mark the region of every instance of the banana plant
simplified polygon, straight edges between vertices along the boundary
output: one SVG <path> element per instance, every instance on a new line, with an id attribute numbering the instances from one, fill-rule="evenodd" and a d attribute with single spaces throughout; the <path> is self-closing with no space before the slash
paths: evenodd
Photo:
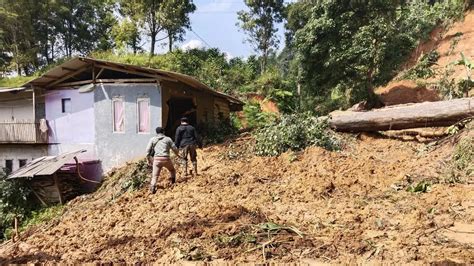
<path id="1" fill-rule="evenodd" d="M 461 80 L 458 84 L 459 88 L 464 94 L 465 97 L 467 97 L 468 92 L 473 86 L 474 88 L 474 81 L 472 78 L 472 71 L 474 68 L 474 63 L 470 60 L 462 53 L 461 54 L 461 59 L 455 64 L 458 65 L 462 65 L 465 67 L 466 73 L 466 79 Z"/>

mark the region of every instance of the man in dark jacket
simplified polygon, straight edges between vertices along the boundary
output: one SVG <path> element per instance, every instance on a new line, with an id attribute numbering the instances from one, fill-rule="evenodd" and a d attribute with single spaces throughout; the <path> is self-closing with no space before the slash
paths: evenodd
<path id="1" fill-rule="evenodd" d="M 176 129 L 175 144 L 181 151 L 181 156 L 184 160 L 184 171 L 185 175 L 188 175 L 187 166 L 188 168 L 188 158 L 189 156 L 193 166 L 195 176 L 198 174 L 197 167 L 197 154 L 196 150 L 197 146 L 201 146 L 201 142 L 200 142 L 195 128 L 188 123 L 188 119 L 186 117 L 182 117 L 180 126 Z"/>

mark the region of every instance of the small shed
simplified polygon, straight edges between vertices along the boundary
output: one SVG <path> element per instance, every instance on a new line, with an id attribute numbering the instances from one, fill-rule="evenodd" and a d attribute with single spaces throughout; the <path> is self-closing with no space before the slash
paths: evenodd
<path id="1" fill-rule="evenodd" d="M 79 162 L 77 156 L 82 153 L 86 152 L 86 150 L 77 151 L 66 153 L 56 156 L 46 156 L 36 159 L 9 175 L 7 179 L 16 179 L 20 178 L 25 179 L 27 184 L 32 190 L 37 199 L 44 205 L 49 205 L 58 203 L 62 204 L 71 199 L 79 195 L 90 192 L 96 188 L 101 181 L 94 175 L 94 167 L 97 167 L 98 161 Z"/>

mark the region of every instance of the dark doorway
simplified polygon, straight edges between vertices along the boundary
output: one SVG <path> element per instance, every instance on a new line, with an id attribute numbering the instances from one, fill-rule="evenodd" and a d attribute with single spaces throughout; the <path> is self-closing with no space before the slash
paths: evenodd
<path id="1" fill-rule="evenodd" d="M 181 117 L 187 117 L 191 125 L 196 126 L 197 119 L 196 110 L 196 106 L 191 98 L 170 98 L 167 103 L 169 108 L 167 124 L 165 130 L 167 135 L 174 139 L 176 128 L 179 126 Z"/>

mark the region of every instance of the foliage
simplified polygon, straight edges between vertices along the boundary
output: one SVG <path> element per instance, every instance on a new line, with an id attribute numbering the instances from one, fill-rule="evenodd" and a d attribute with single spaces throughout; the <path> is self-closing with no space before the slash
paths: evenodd
<path id="1" fill-rule="evenodd" d="M 214 123 L 204 123 L 198 128 L 198 132 L 201 132 L 203 140 L 204 145 L 210 144 L 221 143 L 230 136 L 237 134 L 238 130 L 237 120 L 233 117 L 229 118 L 220 118 L 218 122 Z"/>
<path id="2" fill-rule="evenodd" d="M 0 87 L 18 87 L 31 80 L 35 78 L 35 76 L 30 76 L 26 77 L 22 76 L 16 76 L 18 77 L 0 78 Z"/>
<path id="3" fill-rule="evenodd" d="M 0 170 L 0 228 L 4 230 L 10 226 L 11 226 L 16 216 L 20 221 L 27 217 L 29 213 L 37 207 L 36 205 L 31 203 L 32 194 L 30 189 L 24 184 L 22 180 L 14 179 L 16 180 L 6 180 L 6 173 Z M 1 232 L 3 235 L 3 231 L 0 231 Z"/>
<path id="4" fill-rule="evenodd" d="M 255 101 L 248 101 L 244 106 L 243 110 L 244 116 L 246 123 L 246 127 L 252 129 L 263 127 L 267 126 L 267 125 L 273 123 L 271 122 L 275 120 L 275 115 L 271 113 L 263 112 L 259 103 Z"/>
<path id="5" fill-rule="evenodd" d="M 327 0 L 319 1 L 313 0 L 291 5 L 286 13 L 288 17 L 287 30 L 287 40 L 296 51 L 303 96 L 306 100 L 303 104 L 308 109 L 313 109 L 315 105 L 326 102 L 335 92 L 346 99 L 341 99 L 335 107 L 342 103 L 344 108 L 361 100 L 376 101 L 372 90 L 377 86 L 382 85 L 394 76 L 398 68 L 405 60 L 420 39 L 427 38 L 429 32 L 443 21 L 457 17 L 462 13 L 462 1 L 447 1 L 437 2 L 432 5 L 424 1 L 414 1 L 404 2 L 388 0 L 381 0 L 365 2 L 346 0 Z M 311 8 L 311 12 L 292 12 L 291 8 Z"/>
<path id="6" fill-rule="evenodd" d="M 410 79 L 414 80 L 419 79 L 424 79 L 432 77 L 435 73 L 433 69 L 430 67 L 437 63 L 436 62 L 440 58 L 439 54 L 435 49 L 427 54 L 423 55 L 419 60 L 415 66 L 411 68 L 403 74 L 401 79 Z"/>
<path id="7" fill-rule="evenodd" d="M 114 25 L 111 33 L 114 39 L 116 47 L 119 51 L 127 51 L 128 48 L 131 48 L 134 54 L 138 52 L 142 51 L 141 44 L 140 45 L 141 39 L 141 33 L 136 21 L 126 18 L 119 23 Z"/>
<path id="8" fill-rule="evenodd" d="M 167 34 L 163 39 L 169 39 L 170 52 L 173 41 L 180 40 L 186 28 L 190 28 L 189 13 L 195 12 L 196 6 L 189 0 L 170 0 L 166 1 L 150 0 L 119 0 L 119 10 L 122 15 L 139 25 L 144 32 L 150 37 L 150 55 L 154 56 L 157 41 L 160 41 L 157 38 L 159 33 L 164 32 Z"/>
<path id="9" fill-rule="evenodd" d="M 269 69 L 261 75 L 249 85 L 245 86 L 245 90 L 251 92 L 256 92 L 274 101 L 278 104 L 279 110 L 285 113 L 289 113 L 296 109 L 296 92 L 293 91 L 296 85 L 291 79 L 287 78 L 285 79 L 280 71 L 274 67 L 273 68 Z"/>
<path id="10" fill-rule="evenodd" d="M 466 77 L 460 81 L 458 83 L 458 88 L 460 93 L 467 97 L 467 94 L 470 89 L 474 87 L 474 81 L 472 77 L 472 72 L 474 69 L 474 63 L 465 56 L 464 53 L 461 53 L 461 58 L 457 63 L 457 65 L 461 65 L 464 66 L 466 73 Z"/>
<path id="11" fill-rule="evenodd" d="M 435 85 L 437 89 L 444 97 L 448 99 L 466 97 L 470 89 L 474 88 L 474 81 L 472 77 L 472 72 L 474 68 L 474 63 L 470 60 L 461 52 L 461 59 L 455 62 L 453 62 L 447 65 L 442 73 L 441 78 L 437 81 Z M 464 78 L 456 82 L 455 77 L 451 77 L 454 71 L 453 66 L 458 65 L 464 66 L 466 74 Z"/>
<path id="12" fill-rule="evenodd" d="M 256 139 L 256 143 L 255 150 L 257 155 L 266 156 L 276 156 L 288 150 L 298 151 L 313 145 L 322 147 L 329 150 L 336 150 L 340 148 L 339 142 L 333 133 L 329 130 L 327 119 L 320 118 L 311 116 L 309 113 L 295 113 L 297 114 L 284 115 L 277 121 L 257 131 L 255 135 Z"/>
<path id="13" fill-rule="evenodd" d="M 474 177 L 474 137 L 470 136 L 461 139 L 456 146 L 452 156 L 451 160 L 447 169 L 447 175 L 446 180 L 451 183 L 461 183 L 466 181 L 466 178 L 470 178 Z"/>
<path id="14" fill-rule="evenodd" d="M 141 189 L 146 183 L 149 178 L 149 167 L 146 159 L 142 159 L 136 163 L 135 167 L 133 167 L 133 171 L 134 172 L 130 173 L 130 177 L 124 180 L 125 181 L 121 183 L 121 190 L 119 193 L 120 195 L 127 191 L 135 191 Z M 115 195 L 116 198 L 119 195 Z"/>
<path id="15" fill-rule="evenodd" d="M 91 54 L 95 58 L 130 64 L 178 72 L 195 77 L 212 88 L 228 93 L 230 92 L 237 93 L 241 91 L 245 91 L 246 86 L 250 83 L 257 77 L 259 68 L 257 60 L 253 55 L 245 61 L 239 58 L 232 59 L 228 61 L 225 54 L 217 49 L 212 49 L 191 49 L 186 51 L 180 50 L 176 50 L 170 53 L 155 56 L 151 58 L 146 54 L 121 54 L 119 55 L 108 52 L 99 52 Z"/>
<path id="16" fill-rule="evenodd" d="M 261 54 L 261 69 L 263 73 L 266 69 L 268 56 L 272 48 L 276 48 L 278 44 L 278 39 L 275 34 L 277 31 L 276 24 L 282 21 L 283 0 L 275 0 L 271 1 L 259 0 L 246 0 L 245 3 L 249 9 L 249 11 L 238 11 L 238 19 L 241 21 L 239 25 L 248 36 L 248 41 L 253 45 L 255 50 Z"/>
<path id="17" fill-rule="evenodd" d="M 167 1 L 164 1 L 161 5 L 160 11 L 163 15 L 161 22 L 163 27 L 167 33 L 168 37 L 168 44 L 169 50 L 171 53 L 174 41 L 183 41 L 186 28 L 187 29 L 191 29 L 189 14 L 194 12 L 196 9 L 196 7 L 191 0 L 171 0 Z"/>
<path id="18" fill-rule="evenodd" d="M 416 186 L 410 185 L 407 187 L 407 191 L 409 192 L 420 193 L 426 193 L 430 191 L 432 185 L 430 182 L 426 181 L 422 181 L 415 185 Z"/>

